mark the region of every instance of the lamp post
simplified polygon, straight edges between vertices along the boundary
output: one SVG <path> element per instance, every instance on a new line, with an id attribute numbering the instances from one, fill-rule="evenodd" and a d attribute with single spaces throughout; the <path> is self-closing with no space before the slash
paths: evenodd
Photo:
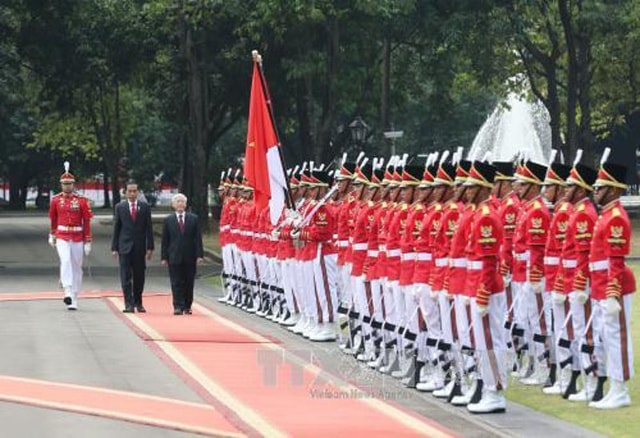
<path id="1" fill-rule="evenodd" d="M 358 150 L 364 150 L 364 145 L 366 144 L 367 134 L 370 128 L 364 121 L 361 116 L 356 116 L 354 120 L 348 125 L 349 129 L 350 129 L 352 142 L 355 144 Z"/>

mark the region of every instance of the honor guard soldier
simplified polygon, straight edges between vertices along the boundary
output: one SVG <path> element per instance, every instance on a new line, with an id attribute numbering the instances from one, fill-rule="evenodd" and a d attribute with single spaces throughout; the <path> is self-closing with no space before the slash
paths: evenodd
<path id="1" fill-rule="evenodd" d="M 497 211 L 489 199 L 495 176 L 496 168 L 484 162 L 474 162 L 464 183 L 467 187 L 466 196 L 468 203 L 477 205 L 469 228 L 468 242 L 466 249 L 467 271 L 465 287 L 470 288 L 472 296 L 470 301 L 472 314 L 472 324 L 479 367 L 479 373 L 483 383 L 481 399 L 477 403 L 471 402 L 466 406 L 469 411 L 475 414 L 501 412 L 506 411 L 506 400 L 502 392 L 507 388 L 506 368 L 508 332 L 504 328 L 504 317 L 507 310 L 503 279 L 499 272 L 499 254 L 503 236 L 502 223 Z"/>
<path id="2" fill-rule="evenodd" d="M 78 295 L 82 285 L 82 273 L 83 252 L 87 257 L 91 251 L 91 243 L 92 239 L 90 221 L 93 215 L 88 199 L 74 192 L 75 177 L 69 172 L 69 162 L 64 162 L 65 171 L 60 178 L 62 192 L 53 197 L 49 209 L 50 225 L 49 244 L 57 250 L 60 261 L 60 279 L 64 292 L 64 302 L 68 310 L 78 310 Z"/>
<path id="3" fill-rule="evenodd" d="M 610 384 L 608 393 L 599 401 L 592 401 L 588 406 L 599 409 L 612 409 L 629 406 L 631 402 L 627 383 L 633 375 L 634 368 L 630 325 L 632 298 L 636 283 L 633 273 L 625 264 L 625 257 L 630 254 L 631 234 L 631 225 L 628 215 L 620 201 L 620 197 L 626 190 L 626 168 L 620 165 L 606 162 L 609 152 L 607 147 L 601 161 L 601 165 L 595 184 L 595 201 L 602 209 L 596 224 L 590 252 L 589 265 L 591 273 L 591 296 L 595 307 L 602 309 L 599 315 L 602 320 L 604 347 Z"/>
<path id="4" fill-rule="evenodd" d="M 565 296 L 562 291 L 558 292 L 556 285 L 562 276 L 560 258 L 570 215 L 572 210 L 572 205 L 566 201 L 565 194 L 566 180 L 571 169 L 569 166 L 554 161 L 554 156 L 557 151 L 554 150 L 544 183 L 543 197 L 553 206 L 553 210 L 547 240 L 544 259 L 545 293 L 551 295 L 551 309 L 552 321 L 547 321 L 552 330 L 550 349 L 550 366 L 548 379 L 543 390 L 543 394 L 561 394 L 565 389 L 568 382 L 568 373 L 564 370 L 571 362 L 570 351 L 559 345 L 558 339 L 564 337 L 565 326 L 564 322 L 568 311 L 568 303 L 564 301 Z M 560 363 L 560 375 L 558 376 L 558 365 Z"/>
<path id="5" fill-rule="evenodd" d="M 540 191 L 547 172 L 546 166 L 530 161 L 524 161 L 515 172 L 517 194 L 522 202 L 521 213 L 518 217 L 514 237 L 514 245 L 515 257 L 512 288 L 514 295 L 514 312 L 517 326 L 525 332 L 522 347 L 522 352 L 526 351 L 529 359 L 527 366 L 521 366 L 519 377 L 533 379 L 522 382 L 531 384 L 542 376 L 546 376 L 548 371 L 543 356 L 545 350 L 546 332 L 543 297 L 544 251 L 550 219 L 550 215 Z M 533 371 L 536 375 L 532 376 Z"/>
<path id="6" fill-rule="evenodd" d="M 571 401 L 588 401 L 595 395 L 597 367 L 590 366 L 599 362 L 600 367 L 604 365 L 601 344 L 598 340 L 597 356 L 601 357 L 601 361 L 591 362 L 592 354 L 582 352 L 582 345 L 587 344 L 590 350 L 594 348 L 594 329 L 599 328 L 595 319 L 590 317 L 594 310 L 590 298 L 589 252 L 597 215 L 594 204 L 589 197 L 593 190 L 592 186 L 596 179 L 597 171 L 579 163 L 582 151 L 578 150 L 574 164 L 567 179 L 566 200 L 573 204 L 573 210 L 569 219 L 562 254 L 562 280 L 565 292 L 568 296 L 569 300 L 573 333 L 573 375 L 563 396 Z M 587 372 L 586 381 L 582 390 L 576 394 L 576 380 L 582 368 Z M 596 399 L 603 397 L 599 395 Z"/>

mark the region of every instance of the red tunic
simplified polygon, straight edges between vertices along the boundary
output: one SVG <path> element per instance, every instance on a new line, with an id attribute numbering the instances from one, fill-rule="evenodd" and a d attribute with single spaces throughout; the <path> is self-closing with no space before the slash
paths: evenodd
<path id="1" fill-rule="evenodd" d="M 593 231 L 597 218 L 597 214 L 594 205 L 587 197 L 575 204 L 567 225 L 566 237 L 564 241 L 562 253 L 562 292 L 569 293 L 576 290 L 585 291 L 589 276 L 588 261 Z"/>
<path id="2" fill-rule="evenodd" d="M 422 224 L 419 235 L 415 243 L 416 261 L 414 269 L 413 282 L 418 283 L 428 284 L 431 270 L 433 266 L 433 240 L 438 229 L 443 212 L 443 208 L 442 203 L 436 202 L 428 206 Z"/>
<path id="3" fill-rule="evenodd" d="M 600 300 L 610 297 L 617 297 L 635 292 L 636 287 L 634 273 L 625 265 L 625 257 L 630 253 L 631 235 L 631 224 L 627 213 L 618 199 L 606 205 L 596 223 L 589 257 L 591 273 L 591 297 L 595 299 Z"/>
<path id="4" fill-rule="evenodd" d="M 503 243 L 500 252 L 500 271 L 502 275 L 513 274 L 513 253 L 514 245 L 513 243 L 515 230 L 521 202 L 514 192 L 509 192 L 502 200 L 501 206 L 499 210 L 499 216 L 503 225 L 504 234 Z M 526 264 L 521 267 L 523 275 Z"/>
<path id="5" fill-rule="evenodd" d="M 444 206 L 440 225 L 433 237 L 432 252 L 434 260 L 441 260 L 446 259 L 444 265 L 442 261 L 436 265 L 432 266 L 429 283 L 433 290 L 439 291 L 448 289 L 449 258 L 453 236 L 462 212 L 464 208 L 464 204 L 451 201 Z"/>
<path id="6" fill-rule="evenodd" d="M 488 305 L 490 295 L 504 291 L 503 277 L 499 272 L 498 265 L 500 248 L 503 238 L 503 225 L 498 213 L 488 200 L 480 203 L 474 213 L 469 227 L 468 242 L 466 253 L 467 257 L 467 291 L 470 295 L 476 297 L 476 302 L 480 305 Z"/>
<path id="7" fill-rule="evenodd" d="M 414 270 L 417 256 L 415 249 L 415 245 L 421 229 L 426 209 L 423 203 L 419 202 L 411 206 L 407 217 L 406 224 L 402 238 L 401 246 L 400 281 L 400 285 L 405 286 L 413 283 Z"/>
<path id="8" fill-rule="evenodd" d="M 562 279 L 563 271 L 561 265 L 561 259 L 562 249 L 566 236 L 566 232 L 570 215 L 572 211 L 572 206 L 569 202 L 561 201 L 555 205 L 549 228 L 544 260 L 545 284 L 545 290 L 549 292 L 552 291 L 562 291 L 562 288 L 558 289 L 557 287 L 562 284 Z"/>
<path id="9" fill-rule="evenodd" d="M 466 250 L 469 239 L 471 223 L 475 214 L 476 206 L 473 204 L 467 204 L 459 217 L 451 242 L 451 247 L 449 255 L 449 269 L 448 276 L 449 286 L 448 290 L 450 294 L 462 294 L 472 296 L 472 291 L 466 290 L 467 260 L 467 254 Z"/>
<path id="10" fill-rule="evenodd" d="M 93 216 L 89 202 L 86 197 L 73 193 L 70 194 L 60 193 L 52 198 L 49 211 L 50 223 L 50 233 L 58 239 L 75 242 L 91 242 L 92 238 L 90 221 Z"/>

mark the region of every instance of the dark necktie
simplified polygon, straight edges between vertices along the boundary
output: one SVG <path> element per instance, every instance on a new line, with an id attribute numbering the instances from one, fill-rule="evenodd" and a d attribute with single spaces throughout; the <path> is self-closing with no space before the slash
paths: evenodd
<path id="1" fill-rule="evenodd" d="M 136 203 L 132 203 L 131 206 L 131 217 L 134 222 L 136 221 L 136 213 L 137 215 L 136 207 Z"/>
<path id="2" fill-rule="evenodd" d="M 183 232 L 184 232 L 184 223 L 183 216 L 181 213 L 179 216 L 179 223 L 180 231 Z"/>

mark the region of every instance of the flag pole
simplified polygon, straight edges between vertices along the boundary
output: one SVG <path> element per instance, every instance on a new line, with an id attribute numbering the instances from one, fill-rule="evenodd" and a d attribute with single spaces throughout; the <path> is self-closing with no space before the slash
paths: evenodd
<path id="1" fill-rule="evenodd" d="M 273 108 L 269 90 L 264 75 L 262 60 L 262 57 L 257 50 L 252 50 L 252 56 L 253 60 L 257 65 L 260 79 L 271 121 L 278 143 L 278 155 L 280 159 L 283 170 L 285 173 L 284 177 L 286 184 L 286 199 L 288 208 L 295 210 L 295 205 L 293 201 L 288 175 L 286 175 L 286 169 L 287 169 L 281 149 L 281 142 L 277 127 L 275 120 Z"/>

